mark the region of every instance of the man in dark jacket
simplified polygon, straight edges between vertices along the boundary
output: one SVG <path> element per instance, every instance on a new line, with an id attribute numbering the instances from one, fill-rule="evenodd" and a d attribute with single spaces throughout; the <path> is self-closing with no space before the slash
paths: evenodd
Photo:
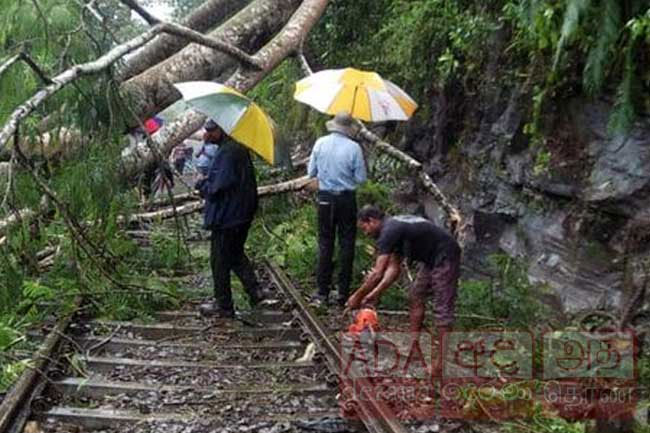
<path id="1" fill-rule="evenodd" d="M 219 144 L 219 148 L 215 155 L 206 178 L 197 183 L 197 189 L 205 200 L 204 219 L 204 228 L 212 231 L 210 258 L 216 304 L 205 304 L 200 307 L 201 313 L 205 315 L 216 315 L 220 317 L 234 317 L 234 309 L 230 281 L 230 271 L 234 271 L 241 281 L 248 295 L 251 306 L 258 304 L 261 300 L 259 285 L 252 266 L 244 251 L 244 244 L 258 204 L 256 179 L 253 165 L 248 151 L 225 134 L 211 119 L 206 126 L 206 141 Z"/>

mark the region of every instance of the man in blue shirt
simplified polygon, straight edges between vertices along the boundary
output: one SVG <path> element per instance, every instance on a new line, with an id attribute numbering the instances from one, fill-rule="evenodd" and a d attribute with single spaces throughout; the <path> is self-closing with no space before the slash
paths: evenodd
<path id="1" fill-rule="evenodd" d="M 338 304 L 343 305 L 348 297 L 353 267 L 356 232 L 356 188 L 366 180 L 366 167 L 361 147 L 354 139 L 358 133 L 357 123 L 346 112 L 341 112 L 325 124 L 330 134 L 319 138 L 313 147 L 308 167 L 308 176 L 317 178 L 319 187 L 317 199 L 319 254 L 318 258 L 317 279 L 318 290 L 313 300 L 316 305 L 327 302 L 332 283 L 333 263 L 333 253 L 336 233 L 338 233 L 339 251 L 338 257 L 340 264 L 338 279 Z"/>

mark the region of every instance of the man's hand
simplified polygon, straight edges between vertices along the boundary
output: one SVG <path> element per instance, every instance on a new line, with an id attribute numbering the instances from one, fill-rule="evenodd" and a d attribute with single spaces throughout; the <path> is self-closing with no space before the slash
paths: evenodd
<path id="1" fill-rule="evenodd" d="M 206 177 L 202 176 L 195 181 L 194 188 L 197 191 L 201 191 L 201 189 L 206 180 Z"/>
<path id="2" fill-rule="evenodd" d="M 361 302 L 361 297 L 352 295 L 348 300 L 345 305 L 347 310 L 356 309 L 360 308 Z"/>
<path id="3" fill-rule="evenodd" d="M 308 191 L 310 192 L 314 192 L 318 191 L 319 187 L 318 179 L 317 178 L 313 178 L 310 182 L 306 184 L 304 188 Z"/>
<path id="4" fill-rule="evenodd" d="M 374 308 L 375 305 L 378 299 L 379 293 L 375 290 L 372 291 L 372 292 L 367 295 L 362 299 L 361 304 L 364 308 L 369 306 Z"/>
<path id="5" fill-rule="evenodd" d="M 357 309 L 359 308 L 361 304 L 361 299 L 363 298 L 363 294 L 364 293 L 359 290 L 357 290 L 349 297 L 345 305 L 342 315 L 346 316 L 345 315 L 352 310 Z"/>

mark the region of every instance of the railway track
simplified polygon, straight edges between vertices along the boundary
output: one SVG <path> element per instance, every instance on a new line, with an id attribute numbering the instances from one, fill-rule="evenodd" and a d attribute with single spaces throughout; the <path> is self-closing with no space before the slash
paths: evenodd
<path id="1" fill-rule="evenodd" d="M 181 432 L 185 433 L 220 432 L 343 432 L 400 433 L 408 431 L 387 407 L 370 396 L 341 398 L 338 375 L 342 364 L 334 329 L 326 327 L 312 312 L 285 274 L 272 264 L 266 264 L 263 273 L 276 296 L 276 304 L 268 309 L 243 313 L 235 320 L 201 318 L 190 304 L 181 310 L 157 313 L 156 323 L 142 324 L 133 322 L 83 321 L 62 322 L 45 340 L 47 351 L 39 355 L 44 362 L 40 366 L 37 380 L 20 390 L 24 395 L 5 399 L 0 407 L 0 433 L 29 431 L 47 433 L 95 431 L 100 432 Z M 360 415 L 356 421 L 341 416 L 342 410 Z"/>

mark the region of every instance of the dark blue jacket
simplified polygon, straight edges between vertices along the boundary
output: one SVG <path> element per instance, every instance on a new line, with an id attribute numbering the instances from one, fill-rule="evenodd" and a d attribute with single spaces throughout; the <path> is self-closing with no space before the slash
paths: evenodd
<path id="1" fill-rule="evenodd" d="M 249 153 L 243 146 L 227 138 L 221 142 L 210 167 L 208 176 L 204 181 L 197 185 L 201 195 L 206 201 L 204 212 L 204 229 L 225 229 L 252 221 L 258 205 L 257 186 L 254 169 Z"/>

